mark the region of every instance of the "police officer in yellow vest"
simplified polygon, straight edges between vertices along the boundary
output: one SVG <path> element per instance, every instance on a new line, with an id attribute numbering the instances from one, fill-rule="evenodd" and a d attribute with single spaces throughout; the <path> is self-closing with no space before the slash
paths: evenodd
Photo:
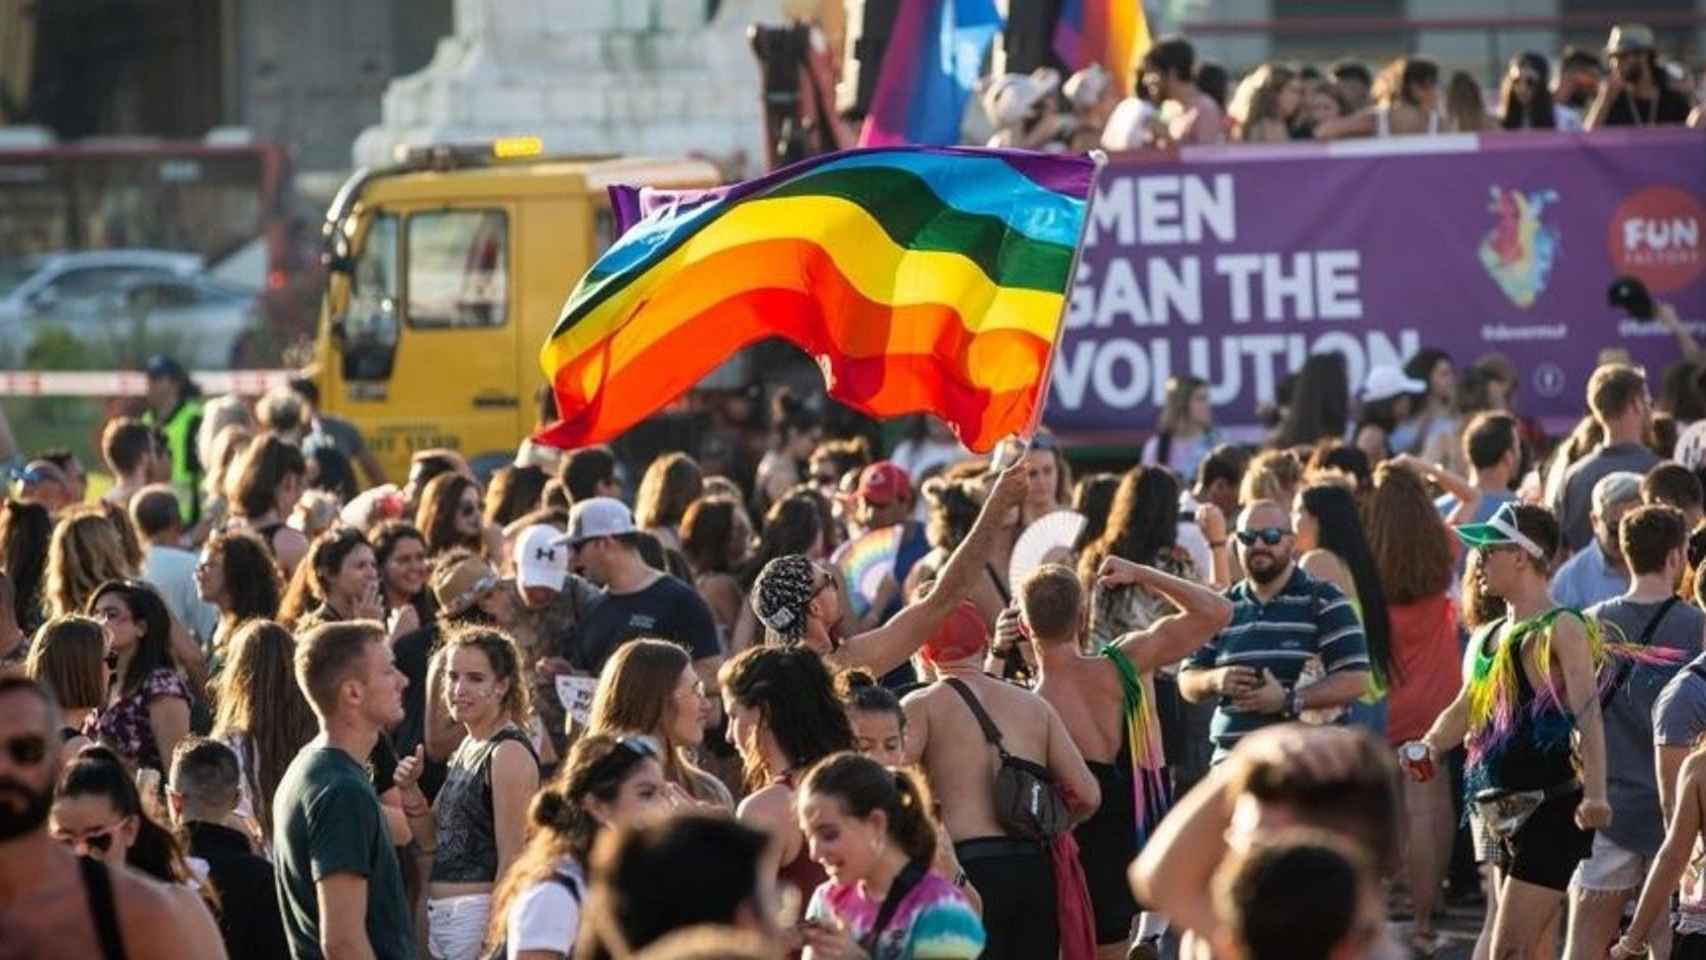
<path id="1" fill-rule="evenodd" d="M 178 496 L 187 529 L 200 519 L 200 488 L 204 471 L 196 452 L 196 440 L 202 418 L 203 406 L 199 388 L 175 359 L 162 355 L 154 355 L 146 364 L 148 408 L 143 417 L 144 422 L 156 427 L 164 434 L 168 446 L 171 468 L 170 482 Z"/>

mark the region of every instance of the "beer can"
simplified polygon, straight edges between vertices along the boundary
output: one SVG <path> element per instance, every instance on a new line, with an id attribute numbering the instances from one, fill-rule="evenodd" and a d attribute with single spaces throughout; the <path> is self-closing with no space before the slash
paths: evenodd
<path id="1" fill-rule="evenodd" d="M 1418 782 L 1429 782 L 1436 773 L 1430 749 L 1422 742 L 1411 742 L 1400 748 L 1400 763 L 1408 769 Z"/>

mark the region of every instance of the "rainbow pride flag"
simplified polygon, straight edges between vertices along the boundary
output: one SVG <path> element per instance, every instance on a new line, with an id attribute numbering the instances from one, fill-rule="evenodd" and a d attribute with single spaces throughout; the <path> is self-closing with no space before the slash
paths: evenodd
<path id="1" fill-rule="evenodd" d="M 621 217 L 640 216 L 575 287 L 541 353 L 542 368 L 555 390 L 560 420 L 541 430 L 536 439 L 563 449 L 609 441 L 670 402 L 742 348 L 770 337 L 782 337 L 817 359 L 832 397 L 876 417 L 931 411 L 949 423 L 967 446 L 980 453 L 1036 424 L 1095 168 L 1091 159 L 996 150 L 916 147 L 855 150 L 817 157 L 716 193 L 648 196 L 630 188 L 613 188 L 613 204 Z"/>
<path id="2" fill-rule="evenodd" d="M 994 0 L 903 0 L 891 30 L 868 113 L 861 127 L 858 146 L 891 146 L 904 144 L 949 145 L 960 142 L 960 127 L 965 105 L 977 83 L 986 53 L 1003 24 Z"/>
<path id="3" fill-rule="evenodd" d="M 1098 62 L 1110 72 L 1119 89 L 1128 95 L 1134 91 L 1136 68 L 1152 42 L 1141 0 L 1065 0 L 1053 37 L 1053 50 L 1071 72 Z"/>

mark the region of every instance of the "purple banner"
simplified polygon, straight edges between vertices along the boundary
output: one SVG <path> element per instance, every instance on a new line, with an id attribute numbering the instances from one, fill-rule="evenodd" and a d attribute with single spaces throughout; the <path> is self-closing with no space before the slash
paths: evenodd
<path id="1" fill-rule="evenodd" d="M 1372 365 L 1399 363 L 1423 346 L 1446 350 L 1461 368 L 1490 353 L 1504 354 L 1524 375 L 1515 403 L 1523 414 L 1571 422 L 1585 411 L 1585 384 L 1602 353 L 1622 352 L 1647 369 L 1651 384 L 1679 355 L 1676 340 L 1656 322 L 1635 323 L 1606 304 L 1606 288 L 1620 274 L 1640 276 L 1658 300 L 1673 303 L 1697 337 L 1706 332 L 1706 132 L 1673 129 L 1579 134 L 1455 135 L 1294 145 L 1187 148 L 1177 159 L 1115 159 L 1099 181 L 1044 419 L 1054 430 L 1084 440 L 1127 442 L 1154 425 L 1169 375 L 1193 374 L 1209 380 L 1217 425 L 1226 434 L 1250 436 L 1258 408 L 1273 401 L 1276 384 L 1313 352 L 1344 352 L 1354 392 Z"/>

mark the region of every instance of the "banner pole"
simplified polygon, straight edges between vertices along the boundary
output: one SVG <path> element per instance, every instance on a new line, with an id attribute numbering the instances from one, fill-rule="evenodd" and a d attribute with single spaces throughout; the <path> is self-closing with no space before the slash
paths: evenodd
<path id="1" fill-rule="evenodd" d="M 1063 300 L 1054 335 L 1042 372 L 1040 395 L 1028 424 L 1018 436 L 1027 450 L 1040 424 L 1051 390 L 1052 370 L 1066 324 L 1066 313 L 1070 309 L 1071 289 L 1075 281 L 1091 219 L 1093 205 L 1102 174 L 1108 163 L 1107 152 L 1093 149 L 1089 154 L 1094 166 L 1085 201 L 1085 213 L 1073 251 L 1067 276 L 1067 287 L 1063 294 Z"/>

